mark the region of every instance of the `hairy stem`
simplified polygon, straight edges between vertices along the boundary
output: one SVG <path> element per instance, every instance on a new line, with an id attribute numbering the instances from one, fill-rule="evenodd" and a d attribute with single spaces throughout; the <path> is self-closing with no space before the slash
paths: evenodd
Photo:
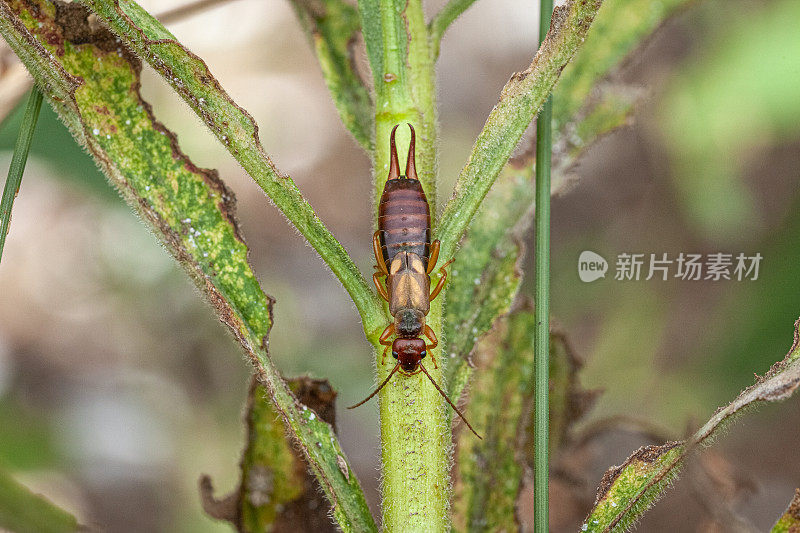
<path id="1" fill-rule="evenodd" d="M 376 104 L 375 119 L 376 132 L 374 162 L 376 206 L 382 192 L 389 168 L 389 138 L 391 129 L 398 123 L 397 148 L 401 156 L 400 167 L 404 168 L 403 156 L 407 153 L 410 131 L 404 123 L 411 123 L 416 131 L 416 167 L 433 213 L 436 205 L 436 114 L 433 65 L 428 33 L 420 0 L 360 0 L 359 4 L 365 41 L 374 79 Z M 383 525 L 386 531 L 445 531 L 449 529 L 448 507 L 449 495 L 449 452 L 451 440 L 444 401 L 423 372 L 409 377 L 398 372 L 380 392 L 383 482 Z M 440 298 L 433 302 L 426 321 L 440 336 L 442 307 Z M 386 378 L 393 365 L 380 363 L 383 346 L 378 345 L 376 336 L 371 339 L 378 352 L 378 384 Z M 437 382 L 442 382 L 442 367 L 435 368 L 429 356 L 423 364 Z M 441 350 L 436 349 L 430 354 L 442 361 Z"/>

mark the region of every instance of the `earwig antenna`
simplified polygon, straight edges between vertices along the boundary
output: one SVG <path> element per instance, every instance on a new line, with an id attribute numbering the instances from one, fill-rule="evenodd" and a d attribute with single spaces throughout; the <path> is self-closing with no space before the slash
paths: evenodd
<path id="1" fill-rule="evenodd" d="M 406 170 L 405 174 L 407 179 L 413 179 L 418 180 L 418 178 L 415 167 L 415 131 L 413 126 L 409 123 L 408 124 L 411 132 L 411 136 L 408 153 Z"/>
<path id="2" fill-rule="evenodd" d="M 369 401 L 373 397 L 385 386 L 400 366 L 400 362 L 398 362 L 388 376 L 370 395 L 360 402 L 354 405 L 346 408 L 349 409 L 353 409 L 358 407 Z"/>
<path id="3" fill-rule="evenodd" d="M 395 142 L 395 134 L 397 129 L 399 125 L 395 125 L 391 132 L 390 139 L 390 167 L 389 172 L 388 179 L 397 179 L 399 176 L 399 165 L 397 152 Z"/>
<path id="4" fill-rule="evenodd" d="M 460 410 L 457 408 L 428 372 L 420 362 L 419 366 L 434 386 L 442 396 L 476 436 L 482 440 L 482 438 L 475 430 L 467 420 Z"/>

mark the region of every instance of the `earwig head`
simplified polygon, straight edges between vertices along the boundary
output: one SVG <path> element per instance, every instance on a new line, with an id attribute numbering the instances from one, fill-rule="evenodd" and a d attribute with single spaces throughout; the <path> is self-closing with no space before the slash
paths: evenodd
<path id="1" fill-rule="evenodd" d="M 410 141 L 406 167 L 405 178 L 417 180 L 418 177 L 415 166 L 415 131 L 412 125 L 408 123 L 411 133 L 411 137 Z M 390 166 L 388 180 L 400 178 L 399 171 L 399 164 L 395 141 L 395 137 L 396 131 L 399 125 L 395 125 L 390 134 Z"/>
<path id="2" fill-rule="evenodd" d="M 398 362 L 379 386 L 368 396 L 360 402 L 347 408 L 353 409 L 365 403 L 377 394 L 385 386 L 398 370 L 408 375 L 412 375 L 423 372 L 439 393 L 478 438 L 482 438 L 475 430 L 462 413 L 437 383 L 421 362 L 426 356 L 426 346 L 424 340 L 420 338 L 405 338 L 397 337 L 392 344 L 392 355 Z"/>
<path id="3" fill-rule="evenodd" d="M 425 315 L 419 310 L 411 308 L 399 309 L 395 315 L 395 332 L 401 337 L 417 337 L 421 332 L 425 323 Z"/>
<path id="4" fill-rule="evenodd" d="M 403 372 L 410 374 L 416 373 L 418 370 L 419 363 L 426 355 L 426 346 L 424 340 L 420 338 L 403 338 L 397 337 L 392 344 L 392 354 L 398 361 Z"/>

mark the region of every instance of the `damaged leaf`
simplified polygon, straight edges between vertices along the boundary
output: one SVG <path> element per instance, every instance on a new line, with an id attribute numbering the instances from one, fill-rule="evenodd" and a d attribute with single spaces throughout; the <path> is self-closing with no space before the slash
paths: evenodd
<path id="1" fill-rule="evenodd" d="M 355 475 L 345 480 L 335 459 L 343 454 L 330 424 L 310 417 L 283 382 L 267 353 L 268 336 L 272 323 L 272 300 L 264 294 L 247 260 L 248 249 L 242 239 L 234 214 L 234 197 L 215 171 L 197 168 L 180 150 L 174 135 L 155 119 L 148 104 L 139 95 L 140 64 L 111 32 L 88 22 L 88 11 L 79 4 L 38 0 L 0 0 L 0 32 L 31 72 L 40 87 L 78 142 L 85 146 L 112 183 L 192 277 L 218 315 L 244 349 L 255 370 L 332 504 L 334 517 L 345 531 L 372 531 L 376 529 Z"/>
<path id="2" fill-rule="evenodd" d="M 528 305 L 504 318 L 475 352 L 479 370 L 472 379 L 469 415 L 485 439 L 478 441 L 464 431 L 459 437 L 456 458 L 458 477 L 454 507 L 457 529 L 465 531 L 518 531 L 520 527 L 516 513 L 516 507 L 525 474 L 532 463 L 534 395 L 533 384 L 534 360 L 533 338 L 530 333 L 535 323 L 535 318 Z M 562 333 L 552 332 L 551 337 L 550 380 L 553 400 L 550 405 L 550 434 L 551 450 L 554 454 L 564 440 L 568 430 L 588 408 L 594 395 L 583 391 L 578 384 L 577 373 L 581 365 L 570 349 Z"/>
<path id="3" fill-rule="evenodd" d="M 460 396 L 471 374 L 468 358 L 476 344 L 490 329 L 498 317 L 508 312 L 520 285 L 520 269 L 519 265 L 521 242 L 513 236 L 513 230 L 525 212 L 529 210 L 532 195 L 530 181 L 517 173 L 502 176 L 502 178 L 488 195 L 469 228 L 455 257 L 447 287 L 444 327 L 444 337 L 447 341 L 448 362 L 446 380 L 450 396 L 455 399 Z"/>
<path id="4" fill-rule="evenodd" d="M 379 329 L 383 323 L 382 307 L 376 296 L 344 249 L 323 224 L 291 178 L 280 173 L 266 154 L 259 140 L 257 127 L 252 117 L 232 100 L 202 60 L 183 46 L 162 24 L 131 0 L 82 0 L 123 42 L 143 58 L 169 83 L 264 191 L 273 202 L 322 257 L 349 293 L 361 315 L 365 331 L 368 335 Z"/>
<path id="5" fill-rule="evenodd" d="M 639 449 L 623 465 L 609 469 L 601 481 L 593 508 L 582 527 L 583 531 L 604 532 L 628 530 L 638 519 L 662 494 L 671 481 L 675 479 L 687 455 L 699 445 L 707 444 L 714 435 L 741 410 L 763 403 L 780 401 L 789 398 L 800 386 L 800 319 L 795 323 L 794 342 L 789 352 L 783 360 L 775 363 L 763 377 L 758 377 L 756 383 L 746 389 L 731 403 L 717 411 L 706 424 L 687 440 L 672 442 L 659 446 L 649 446 Z"/>
<path id="6" fill-rule="evenodd" d="M 770 533 L 796 533 L 800 532 L 800 488 L 795 489 L 795 494 L 786 511 L 772 528 Z"/>
<path id="7" fill-rule="evenodd" d="M 249 389 L 245 416 L 247 439 L 241 462 L 241 479 L 238 489 L 222 500 L 214 499 L 210 479 L 205 475 L 201 481 L 201 491 L 205 511 L 213 517 L 231 522 L 242 533 L 258 533 L 270 531 L 316 531 L 321 533 L 338 531 L 329 517 L 331 507 L 320 491 L 318 483 L 309 471 L 305 457 L 294 447 L 265 389 L 254 378 Z M 326 381 L 302 377 L 289 380 L 289 387 L 307 411 L 334 426 L 336 393 Z"/>

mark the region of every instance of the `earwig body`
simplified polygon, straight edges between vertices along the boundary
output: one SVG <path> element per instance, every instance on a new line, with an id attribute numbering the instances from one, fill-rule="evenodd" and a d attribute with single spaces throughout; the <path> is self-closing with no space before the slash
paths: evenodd
<path id="1" fill-rule="evenodd" d="M 435 288 L 431 292 L 430 275 L 437 263 L 439 252 L 439 240 L 431 242 L 431 225 L 429 204 L 415 170 L 415 130 L 409 123 L 411 135 L 405 176 L 400 175 L 395 140 L 396 125 L 392 130 L 390 140 L 390 170 L 379 205 L 378 229 L 372 237 L 377 271 L 372 277 L 378 292 L 389 304 L 389 310 L 395 321 L 384 330 L 378 342 L 385 346 L 382 362 L 390 346 L 397 363 L 383 383 L 366 399 L 350 408 L 358 407 L 376 395 L 398 370 L 406 376 L 424 372 L 439 392 L 476 435 L 480 437 L 423 366 L 421 361 L 439 344 L 435 333 L 425 322 L 432 301 L 441 291 L 447 278 L 446 267 L 452 259 L 439 268 L 441 276 Z M 434 366 L 438 368 L 435 358 L 431 355 Z M 382 277 L 386 278 L 385 288 L 381 282 Z M 430 340 L 427 345 L 422 336 Z"/>

